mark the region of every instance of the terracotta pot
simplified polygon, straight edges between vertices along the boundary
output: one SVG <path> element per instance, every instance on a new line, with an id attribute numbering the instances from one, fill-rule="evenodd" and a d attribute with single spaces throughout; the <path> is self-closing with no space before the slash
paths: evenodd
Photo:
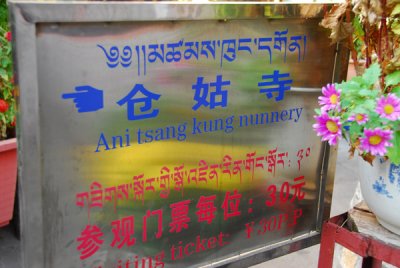
<path id="1" fill-rule="evenodd" d="M 17 147 L 16 138 L 0 141 L 0 227 L 7 225 L 12 218 L 14 205 L 16 187 L 17 175 Z"/>
<path id="2" fill-rule="evenodd" d="M 376 158 L 373 163 L 374 167 L 364 161 L 360 161 L 360 184 L 363 197 L 368 206 L 375 215 L 379 223 L 387 229 L 399 235 L 400 235 L 400 165 L 395 165 L 389 161 Z"/>

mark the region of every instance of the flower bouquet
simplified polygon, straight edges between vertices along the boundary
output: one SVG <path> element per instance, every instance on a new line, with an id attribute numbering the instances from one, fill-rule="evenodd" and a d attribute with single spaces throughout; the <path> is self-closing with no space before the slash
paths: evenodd
<path id="1" fill-rule="evenodd" d="M 357 152 L 365 161 L 358 162 L 357 176 L 359 177 L 361 193 L 370 210 L 376 215 L 378 222 L 389 230 L 400 235 L 400 216 L 398 212 L 400 201 L 400 2 L 396 0 L 348 0 L 342 4 L 331 9 L 326 15 L 320 25 L 331 30 L 331 37 L 334 43 L 339 42 L 349 48 L 351 57 L 358 74 L 349 81 L 336 84 L 329 84 L 322 88 L 322 95 L 319 100 L 320 109 L 316 110 L 315 123 L 313 127 L 317 134 L 331 145 L 336 145 L 341 138 L 346 139 L 349 144 L 351 157 Z M 362 72 L 363 68 L 358 68 L 362 62 L 366 69 Z"/>
<path id="2" fill-rule="evenodd" d="M 316 122 L 313 126 L 318 135 L 331 145 L 336 145 L 339 139 L 343 137 L 349 142 L 351 156 L 357 151 L 366 161 L 372 164 L 373 160 L 376 156 L 387 158 L 394 164 L 400 164 L 400 26 L 400 3 L 396 0 L 348 0 L 342 4 L 334 7 L 327 13 L 320 25 L 331 30 L 330 37 L 334 43 L 339 42 L 343 45 L 348 47 L 358 75 L 349 81 L 338 84 L 329 84 L 322 89 L 323 96 L 319 97 L 319 103 L 322 108 L 316 110 Z M 363 74 L 359 68 L 360 63 L 364 63 L 366 69 Z"/>
<path id="3" fill-rule="evenodd" d="M 312 126 L 319 137 L 320 135 L 323 141 L 327 141 L 331 145 L 336 145 L 340 138 L 344 138 L 349 142 L 351 155 L 357 151 L 365 160 L 371 163 L 376 156 L 380 156 L 388 158 L 395 164 L 400 164 L 400 86 L 394 87 L 400 83 L 400 71 L 395 72 L 385 77 L 386 88 L 382 90 L 379 89 L 378 81 L 381 76 L 381 70 L 378 64 L 376 63 L 370 66 L 362 76 L 357 76 L 349 81 L 338 84 L 329 84 L 322 88 L 322 96 L 319 97 L 319 104 L 321 108 L 316 110 L 317 115 L 314 117 L 317 123 Z"/>

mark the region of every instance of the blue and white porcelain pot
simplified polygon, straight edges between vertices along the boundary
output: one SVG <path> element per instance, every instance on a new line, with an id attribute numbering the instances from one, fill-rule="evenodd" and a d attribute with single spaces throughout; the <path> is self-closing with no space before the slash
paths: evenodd
<path id="1" fill-rule="evenodd" d="M 399 235 L 400 235 L 400 165 L 395 165 L 388 160 L 384 160 L 382 157 L 374 161 L 372 166 L 368 163 L 364 161 L 360 161 L 360 180 L 361 192 L 367 205 L 375 215 L 381 225 L 387 229 Z"/>
<path id="2" fill-rule="evenodd" d="M 382 158 L 374 159 L 373 166 L 364 161 L 360 161 L 360 184 L 363 197 L 368 206 L 376 216 L 379 223 L 389 230 L 399 235 L 400 235 L 400 165 L 395 165 L 389 161 Z"/>

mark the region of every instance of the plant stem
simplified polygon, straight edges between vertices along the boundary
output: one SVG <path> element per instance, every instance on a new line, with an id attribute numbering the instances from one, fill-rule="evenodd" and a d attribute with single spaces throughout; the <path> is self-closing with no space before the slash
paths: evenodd
<path id="1" fill-rule="evenodd" d="M 370 66 L 371 62 L 369 41 L 369 35 L 370 27 L 368 19 L 368 17 L 367 16 L 364 20 L 364 26 L 365 40 L 364 40 L 366 48 L 366 68 L 368 68 Z M 370 9 L 370 1 L 368 1 L 367 11 L 368 10 Z"/>
<path id="2" fill-rule="evenodd" d="M 381 3 L 382 11 L 382 17 L 380 21 L 379 31 L 378 42 L 378 52 L 377 50 L 379 64 L 381 67 L 382 71 L 380 79 L 380 86 L 383 90 L 385 88 L 385 84 L 384 65 L 385 53 L 382 53 L 382 40 L 387 34 L 387 32 L 385 32 L 386 20 L 386 16 L 385 12 L 386 6 L 386 0 L 381 0 L 380 3 Z"/>
<path id="3" fill-rule="evenodd" d="M 348 38 L 348 42 L 351 55 L 352 61 L 353 59 L 354 66 L 358 66 L 359 63 L 358 62 L 357 52 L 354 46 L 353 39 L 353 35 L 350 35 Z M 346 21 L 347 23 L 351 23 L 351 9 L 348 7 L 352 6 L 349 4 L 346 11 Z"/>

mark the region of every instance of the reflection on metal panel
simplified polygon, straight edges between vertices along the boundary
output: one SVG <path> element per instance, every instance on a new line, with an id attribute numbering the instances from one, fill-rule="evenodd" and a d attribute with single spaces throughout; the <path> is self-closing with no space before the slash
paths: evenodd
<path id="1" fill-rule="evenodd" d="M 25 201 L 34 195 L 27 178 L 32 170 L 34 184 L 41 192 L 39 204 L 25 202 L 24 226 L 38 226 L 31 213 L 39 213 L 42 222 L 39 233 L 25 235 L 25 251 L 40 235 L 43 257 L 25 253 L 25 267 L 192 267 L 220 265 L 289 243 L 312 238 L 317 235 L 321 196 L 324 191 L 328 156 L 324 148 L 312 131 L 314 109 L 317 105 L 318 88 L 333 79 L 336 47 L 331 46 L 325 32 L 318 27 L 319 18 L 303 19 L 295 16 L 277 19 L 266 19 L 246 13 L 252 10 L 267 10 L 268 6 L 244 5 L 229 9 L 230 4 L 209 6 L 193 5 L 199 19 L 192 13 L 181 15 L 179 20 L 125 20 L 115 17 L 112 22 L 101 22 L 101 17 L 86 21 L 83 15 L 79 20 L 60 23 L 45 12 L 43 21 L 38 15 L 39 5 L 27 4 L 26 10 L 33 13 L 35 58 L 37 63 L 35 83 L 28 84 L 20 71 L 22 132 L 20 139 L 23 155 L 38 151 L 41 158 L 39 165 L 29 164 L 22 158 L 22 193 Z M 211 10 L 215 13 L 232 10 L 239 12 L 233 20 L 215 20 L 202 13 Z M 26 121 L 31 115 L 37 126 L 39 144 L 30 144 Z M 159 16 L 169 18 L 168 11 L 177 9 L 175 5 L 148 4 L 145 8 L 166 13 Z M 30 42 L 18 30 L 23 28 L 16 15 L 17 42 Z M 122 15 L 123 9 L 107 3 L 107 10 Z M 77 3 L 76 11 L 103 8 L 100 4 L 81 9 Z M 30 108 L 38 109 L 36 115 L 28 114 Z M 297 6 L 289 6 L 287 10 L 299 10 Z M 21 59 L 17 67 L 24 71 Z M 330 198 L 325 203 L 329 209 Z M 277 12 L 270 10 L 270 17 Z"/>

